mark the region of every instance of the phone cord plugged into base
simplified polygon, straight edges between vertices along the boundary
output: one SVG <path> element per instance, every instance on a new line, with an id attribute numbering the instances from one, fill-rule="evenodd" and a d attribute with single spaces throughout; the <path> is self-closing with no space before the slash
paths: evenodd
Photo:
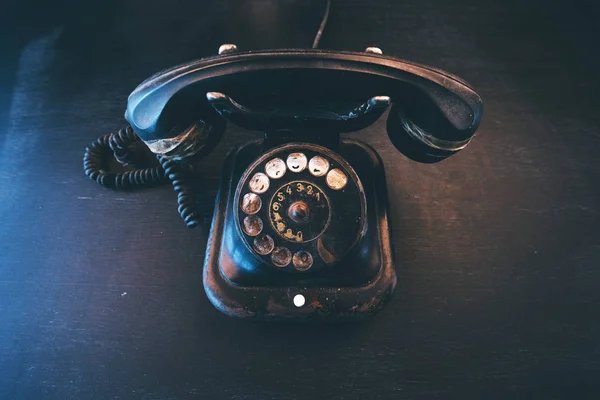
<path id="1" fill-rule="evenodd" d="M 140 168 L 118 173 L 108 171 L 108 164 L 111 156 L 115 158 L 122 166 L 136 167 L 133 161 L 134 155 L 133 144 L 141 140 L 129 125 L 115 134 L 111 133 L 100 137 L 85 149 L 83 160 L 85 174 L 91 179 L 103 186 L 119 189 L 127 189 L 144 186 L 154 186 L 170 180 L 178 197 L 178 211 L 189 229 L 195 227 L 200 224 L 200 218 L 195 205 L 195 197 L 189 184 L 186 169 L 192 165 L 182 160 L 175 160 L 157 155 L 160 164 L 152 167 Z"/>

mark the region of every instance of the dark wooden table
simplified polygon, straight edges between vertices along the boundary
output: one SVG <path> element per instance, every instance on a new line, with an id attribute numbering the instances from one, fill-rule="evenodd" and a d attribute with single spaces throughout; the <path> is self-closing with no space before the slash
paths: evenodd
<path id="1" fill-rule="evenodd" d="M 600 145 L 599 80 L 597 76 L 600 8 L 591 1 L 484 2 L 474 0 L 401 2 L 333 1 L 329 23 L 322 39 L 323 48 L 358 50 L 376 44 L 389 54 L 447 69 L 474 84 L 487 103 L 479 134 L 464 152 L 437 165 L 423 165 L 405 159 L 390 145 L 383 120 L 352 136 L 366 140 L 380 152 L 387 171 L 399 282 L 394 300 L 375 319 L 360 325 L 277 325 L 236 321 L 218 313 L 205 297 L 201 281 L 203 256 L 222 159 L 231 146 L 258 136 L 230 126 L 225 138 L 205 162 L 199 181 L 205 226 L 187 231 L 177 213 L 171 187 L 119 193 L 100 187 L 83 176 L 81 159 L 84 147 L 100 134 L 121 128 L 127 95 L 143 79 L 166 66 L 215 53 L 220 43 L 235 43 L 242 49 L 310 46 L 322 14 L 324 1 L 249 1 L 179 2 L 149 1 L 45 2 L 30 0 L 15 4 L 4 14 L 0 103 L 0 399 L 241 399 L 560 398 L 599 398 L 600 392 Z"/>

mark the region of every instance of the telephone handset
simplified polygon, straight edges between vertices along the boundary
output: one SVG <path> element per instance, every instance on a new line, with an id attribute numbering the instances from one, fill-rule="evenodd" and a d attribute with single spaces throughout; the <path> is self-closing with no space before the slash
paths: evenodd
<path id="1" fill-rule="evenodd" d="M 334 317 L 339 319 L 360 317 L 374 313 L 386 304 L 393 292 L 396 279 L 389 225 L 385 176 L 381 160 L 372 148 L 361 141 L 342 138 L 339 134 L 359 130 L 372 124 L 391 106 L 387 124 L 388 135 L 396 148 L 410 158 L 422 162 L 438 162 L 462 150 L 474 135 L 482 115 L 482 99 L 466 82 L 448 72 L 383 55 L 376 47 L 363 52 L 292 49 L 239 52 L 234 45 L 222 45 L 218 55 L 173 67 L 146 80 L 130 94 L 125 115 L 132 127 L 100 140 L 86 150 L 85 172 L 100 183 L 115 186 L 155 183 L 167 176 L 178 192 L 179 210 L 189 227 L 197 224 L 192 194 L 185 184 L 185 166 L 212 149 L 223 134 L 226 120 L 247 129 L 264 131 L 264 139 L 232 149 L 225 161 L 204 263 L 204 286 L 209 299 L 221 311 L 232 316 L 274 319 Z M 140 139 L 159 157 L 161 167 L 116 175 L 107 172 L 101 157 L 109 146 L 119 161 L 127 161 L 131 142 Z"/>

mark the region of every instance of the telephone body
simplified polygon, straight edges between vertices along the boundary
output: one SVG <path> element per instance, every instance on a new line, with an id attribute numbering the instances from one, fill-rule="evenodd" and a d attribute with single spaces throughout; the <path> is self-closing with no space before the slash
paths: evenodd
<path id="1" fill-rule="evenodd" d="M 138 86 L 129 97 L 125 116 L 137 136 L 162 159 L 171 162 L 197 157 L 209 151 L 223 135 L 226 120 L 247 129 L 264 131 L 264 139 L 233 148 L 225 160 L 205 257 L 203 277 L 206 294 L 216 308 L 231 316 L 262 319 L 354 319 L 373 314 L 388 302 L 397 284 L 388 214 L 389 210 L 383 165 L 377 153 L 364 142 L 343 137 L 344 133 L 360 130 L 372 124 L 391 106 L 387 124 L 388 135 L 396 148 L 410 158 L 422 162 L 438 162 L 463 149 L 473 137 L 482 116 L 482 99 L 465 81 L 445 71 L 383 55 L 378 48 L 369 48 L 364 52 L 293 49 L 241 52 L 233 45 L 222 45 L 218 55 L 177 66 L 154 75 Z"/>

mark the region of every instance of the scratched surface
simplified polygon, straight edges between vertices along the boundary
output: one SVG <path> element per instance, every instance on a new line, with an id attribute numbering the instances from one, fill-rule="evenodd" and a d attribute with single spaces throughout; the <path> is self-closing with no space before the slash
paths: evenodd
<path id="1" fill-rule="evenodd" d="M 309 46 L 320 20 L 323 2 L 276 1 L 164 2 L 155 1 L 47 2 L 25 0 L 3 15 L 0 97 L 0 399 L 231 399 L 598 398 L 600 391 L 600 116 L 597 42 L 600 8 L 591 1 L 499 2 L 427 0 L 416 2 L 334 0 L 322 48 L 358 50 L 376 44 L 386 53 L 448 69 L 474 84 L 487 102 L 479 135 L 464 152 L 437 165 L 421 165 L 403 158 L 388 141 L 383 120 L 353 136 L 370 142 L 383 157 L 387 173 L 399 283 L 393 302 L 374 319 L 362 325 L 297 326 L 248 323 L 227 318 L 212 308 L 201 287 L 201 268 L 221 162 L 229 147 L 257 136 L 230 126 L 224 140 L 206 160 L 197 186 L 205 220 L 203 229 L 187 230 L 177 214 L 174 192 L 168 187 L 125 193 L 103 189 L 83 176 L 81 165 L 82 149 L 98 135 L 121 128 L 127 94 L 147 76 L 170 65 L 215 53 L 219 44 L 233 42 L 243 49 Z"/>

